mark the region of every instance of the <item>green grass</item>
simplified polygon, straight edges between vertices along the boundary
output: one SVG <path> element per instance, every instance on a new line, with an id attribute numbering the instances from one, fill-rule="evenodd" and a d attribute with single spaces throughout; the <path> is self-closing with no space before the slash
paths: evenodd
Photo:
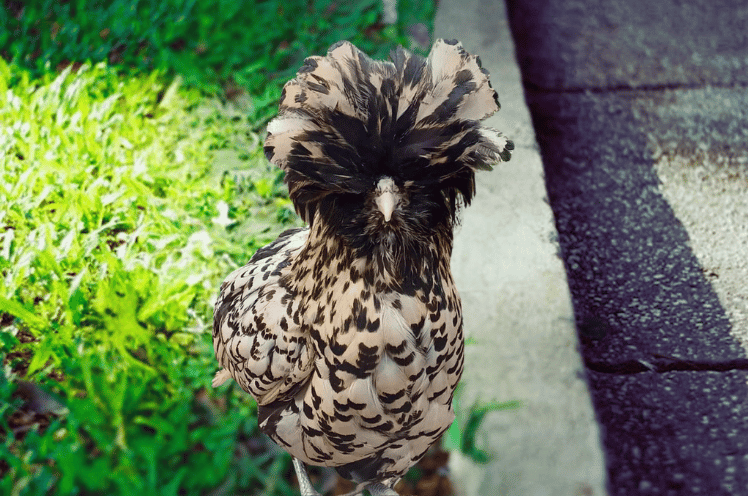
<path id="1" fill-rule="evenodd" d="M 222 279 L 285 228 L 299 224 L 282 183 L 282 174 L 265 161 L 261 148 L 263 124 L 275 113 L 281 88 L 309 54 L 323 54 L 331 43 L 346 38 L 379 59 L 398 43 L 408 45 L 406 26 L 421 21 L 430 29 L 435 6 L 428 0 L 400 0 L 398 26 L 379 25 L 380 0 L 346 2 L 285 0 L 200 2 L 195 0 L 26 1 L 4 0 L 0 5 L 0 364 L 0 494 L 23 495 L 52 494 L 244 494 L 291 495 L 289 459 L 264 445 L 256 426 L 256 406 L 233 384 L 213 391 L 209 384 L 216 367 L 211 344 L 212 305 Z M 28 384 L 53 395 L 52 407 L 33 403 Z"/>
<path id="2" fill-rule="evenodd" d="M 382 58 L 397 44 L 407 45 L 406 26 L 416 22 L 425 22 L 430 29 L 434 11 L 433 1 L 403 0 L 399 2 L 400 24 L 385 28 L 377 23 L 382 9 L 380 0 L 333 1 L 329 0 L 221 0 L 215 1 L 179 0 L 116 0 L 102 1 L 80 0 L 34 0 L 23 2 L 5 0 L 6 8 L 0 8 L 0 56 L 30 70 L 36 77 L 72 62 L 99 61 L 144 71 L 159 69 L 182 76 L 187 84 L 215 93 L 222 89 L 231 94 L 240 89 L 248 92 L 254 103 L 251 115 L 253 122 L 263 122 L 273 114 L 282 83 L 293 76 L 305 57 L 312 54 L 324 54 L 331 43 L 347 38 L 370 55 Z"/>
<path id="3" fill-rule="evenodd" d="M 522 407 L 521 402 L 514 400 L 502 402 L 493 401 L 486 403 L 478 402 L 467 408 L 461 404 L 462 383 L 459 383 L 453 399 L 453 405 L 457 417 L 450 427 L 445 433 L 442 439 L 444 450 L 458 452 L 467 457 L 475 463 L 484 464 L 490 461 L 493 455 L 479 448 L 477 443 L 478 431 L 487 413 L 516 409 Z"/>
<path id="4" fill-rule="evenodd" d="M 0 353 L 6 357 L 0 380 L 0 469 L 4 472 L 0 487 L 2 494 L 84 493 L 199 494 L 217 487 L 263 488 L 269 481 L 282 491 L 283 485 L 267 474 L 279 462 L 267 454 L 257 457 L 240 456 L 242 441 L 257 433 L 253 406 L 231 387 L 214 393 L 208 386 L 216 366 L 210 343 L 211 306 L 223 277 L 295 220 L 279 174 L 262 157 L 261 142 L 246 119 L 224 117 L 218 105 L 206 104 L 198 91 L 167 85 L 161 73 L 125 78 L 103 64 L 36 79 L 0 60 L 0 319 L 3 323 Z M 67 413 L 42 415 L 50 425 L 25 432 L 16 411 L 24 401 L 14 395 L 19 377 L 28 379 L 57 394 Z M 233 167 L 247 174 L 222 174 L 225 165 L 214 162 L 217 150 L 234 155 Z"/>

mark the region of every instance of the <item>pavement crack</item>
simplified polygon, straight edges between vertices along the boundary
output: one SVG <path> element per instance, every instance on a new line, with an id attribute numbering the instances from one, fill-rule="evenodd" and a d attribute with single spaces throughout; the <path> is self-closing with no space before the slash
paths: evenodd
<path id="1" fill-rule="evenodd" d="M 652 84 L 626 84 L 592 87 L 578 87 L 574 86 L 562 88 L 557 88 L 542 86 L 525 80 L 524 85 L 525 89 L 536 93 L 549 94 L 567 94 L 590 93 L 594 94 L 603 93 L 612 93 L 622 91 L 653 91 L 676 90 L 688 90 L 709 88 L 724 88 L 733 89 L 737 87 L 748 88 L 748 83 L 738 81 L 734 82 L 724 83 L 717 82 L 711 83 L 674 83 Z"/>
<path id="2" fill-rule="evenodd" d="M 603 362 L 585 359 L 586 368 L 595 372 L 610 374 L 625 375 L 649 372 L 661 373 L 677 371 L 716 371 L 721 372 L 737 370 L 748 370 L 748 358 L 741 358 L 719 361 L 706 361 L 688 360 L 669 357 L 654 357 L 649 360 L 640 359 L 623 361 L 615 363 Z"/>

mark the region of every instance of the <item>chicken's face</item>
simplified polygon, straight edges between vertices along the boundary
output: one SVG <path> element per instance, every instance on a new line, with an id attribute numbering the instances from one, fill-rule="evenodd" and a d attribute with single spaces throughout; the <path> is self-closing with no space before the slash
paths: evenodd
<path id="1" fill-rule="evenodd" d="M 475 170 L 490 170 L 494 163 L 508 159 L 512 144 L 496 130 L 481 126 L 481 120 L 499 109 L 497 96 L 477 58 L 465 52 L 458 43 L 439 40 L 426 59 L 399 48 L 391 54 L 392 62 L 373 61 L 349 43 L 335 44 L 325 57 L 309 57 L 297 76 L 284 87 L 279 116 L 269 123 L 265 149 L 266 156 L 285 171 L 290 197 L 302 218 L 316 231 L 341 236 L 352 249 L 378 250 L 399 244 L 401 252 L 411 250 L 414 254 L 438 236 L 451 232 L 458 204 L 469 204 L 475 189 Z"/>
<path id="2" fill-rule="evenodd" d="M 385 176 L 378 180 L 374 193 L 374 202 L 384 221 L 385 225 L 389 225 L 393 214 L 400 206 L 405 207 L 405 201 L 404 192 L 395 182 L 391 177 Z"/>
<path id="3" fill-rule="evenodd" d="M 383 175 L 371 181 L 367 188 L 360 192 L 350 193 L 331 194 L 318 203 L 319 215 L 318 219 L 331 234 L 341 236 L 350 247 L 356 250 L 368 252 L 379 250 L 389 252 L 397 247 L 408 246 L 413 247 L 429 245 L 436 232 L 450 232 L 454 215 L 449 193 L 434 185 L 425 185 L 391 176 Z"/>

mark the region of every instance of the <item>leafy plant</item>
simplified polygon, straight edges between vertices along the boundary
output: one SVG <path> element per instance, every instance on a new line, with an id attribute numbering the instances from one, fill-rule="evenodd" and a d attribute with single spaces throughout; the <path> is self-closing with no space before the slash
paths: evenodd
<path id="1" fill-rule="evenodd" d="M 465 410 L 461 403 L 462 384 L 459 384 L 453 399 L 453 404 L 457 417 L 450 427 L 445 433 L 443 439 L 443 445 L 446 450 L 459 452 L 468 457 L 474 462 L 483 464 L 491 460 L 491 455 L 477 447 L 476 439 L 478 431 L 486 415 L 491 412 L 515 409 L 521 407 L 521 402 L 514 400 L 503 402 L 494 401 L 486 403 L 477 402 Z"/>
<path id="2" fill-rule="evenodd" d="M 256 408 L 231 387 L 215 393 L 208 385 L 215 366 L 210 343 L 210 304 L 223 277 L 294 221 L 278 175 L 262 158 L 261 143 L 245 118 L 226 118 L 219 103 L 206 104 L 199 92 L 181 87 L 177 78 L 170 86 L 162 73 L 126 78 L 102 64 L 72 68 L 35 80 L 26 72 L 0 60 L 0 231 L 0 353 L 5 356 L 0 382 L 0 428 L 3 434 L 0 446 L 0 492 L 7 494 L 38 494 L 53 490 L 61 494 L 91 493 L 198 494 L 225 484 L 245 488 L 274 486 L 282 493 L 283 488 L 265 476 L 278 463 L 271 454 L 249 460 L 239 455 L 243 442 L 256 434 Z M 17 377 L 24 377 L 61 398 L 66 414 L 35 411 L 17 396 Z M 226 155 L 234 158 L 227 168 Z M 225 205 L 223 216 L 216 205 Z"/>

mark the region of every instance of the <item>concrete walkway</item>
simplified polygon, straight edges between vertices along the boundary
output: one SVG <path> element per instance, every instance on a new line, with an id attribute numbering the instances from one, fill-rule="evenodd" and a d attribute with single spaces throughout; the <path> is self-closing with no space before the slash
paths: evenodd
<path id="1" fill-rule="evenodd" d="M 466 363 L 460 407 L 465 410 L 475 402 L 520 400 L 521 408 L 487 414 L 478 435 L 478 445 L 494 456 L 487 465 L 477 465 L 462 457 L 452 456 L 451 467 L 458 492 L 464 496 L 520 495 L 525 496 L 603 496 L 606 478 L 598 428 L 584 376 L 564 266 L 558 255 L 558 243 L 551 210 L 547 203 L 542 164 L 522 86 L 522 82 L 503 1 L 499 0 L 441 0 L 437 11 L 435 37 L 459 39 L 470 53 L 479 55 L 499 95 L 502 109 L 488 124 L 504 132 L 517 145 L 510 162 L 498 166 L 493 172 L 478 174 L 478 192 L 472 206 L 463 212 L 462 226 L 457 232 L 452 266 L 463 301 L 466 336 L 472 343 L 466 347 Z"/>

